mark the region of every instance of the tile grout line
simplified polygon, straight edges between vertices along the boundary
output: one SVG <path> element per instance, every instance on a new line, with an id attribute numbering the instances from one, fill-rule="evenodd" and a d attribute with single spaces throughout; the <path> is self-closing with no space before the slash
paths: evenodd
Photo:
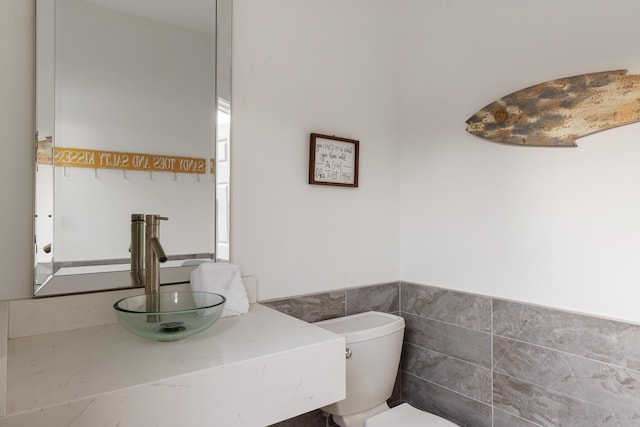
<path id="1" fill-rule="evenodd" d="M 528 341 L 503 335 L 494 335 L 502 339 L 515 342 L 543 349 L 549 351 L 558 353 L 595 363 L 612 367 L 636 373 L 640 373 L 640 370 L 634 369 L 627 366 L 605 361 L 582 355 L 577 353 L 573 353 L 569 351 L 551 347 Z M 492 339 L 493 341 L 493 334 Z"/>
<path id="2" fill-rule="evenodd" d="M 481 330 L 466 326 L 439 319 L 410 312 L 404 312 L 405 313 L 417 317 L 439 323 L 460 328 L 463 329 L 479 333 L 487 335 L 491 335 L 492 331 Z"/>
<path id="3" fill-rule="evenodd" d="M 495 427 L 495 414 L 494 395 L 495 397 L 494 388 L 494 374 L 495 370 L 494 361 L 494 335 L 493 310 L 494 298 L 490 298 L 490 326 L 491 334 L 490 340 L 491 364 L 491 423 L 492 427 Z"/>
<path id="4" fill-rule="evenodd" d="M 571 395 L 553 388 L 537 384 L 527 380 L 516 377 L 512 375 L 499 372 L 502 376 L 514 379 L 517 381 L 548 391 L 552 392 L 572 400 L 591 406 L 608 411 L 612 410 L 611 408 L 604 406 L 600 404 L 588 401 L 583 398 Z M 531 422 L 531 421 L 524 419 L 527 421 Z"/>
<path id="5" fill-rule="evenodd" d="M 343 316 L 347 316 L 348 314 L 348 302 L 347 298 L 348 293 L 346 287 L 344 290 L 343 288 L 344 296 L 344 312 Z"/>
<path id="6" fill-rule="evenodd" d="M 411 342 L 406 341 L 402 344 L 425 350 L 432 353 L 443 356 L 446 358 L 475 367 L 481 369 L 492 372 L 492 367 L 483 366 L 477 363 L 471 362 L 449 354 L 436 350 L 416 344 Z"/>
<path id="7" fill-rule="evenodd" d="M 403 336 L 402 340 L 403 346 L 405 342 L 406 328 L 406 322 L 404 318 L 402 308 L 403 308 L 402 301 L 402 281 L 398 281 L 398 315 L 403 318 L 403 322 L 405 323 L 405 328 L 403 332 Z M 400 383 L 400 400 L 402 403 L 406 403 L 404 393 L 403 386 L 402 381 L 403 383 L 402 376 L 402 364 L 403 360 L 402 349 L 401 351 L 401 355 L 398 370 L 398 376 Z"/>
<path id="8" fill-rule="evenodd" d="M 480 404 L 491 407 L 491 405 L 476 398 L 452 389 L 446 386 L 434 382 L 411 373 L 412 372 L 403 371 L 405 375 L 407 375 L 416 379 L 434 385 L 432 386 L 438 387 L 460 396 L 467 399 L 472 400 Z"/>

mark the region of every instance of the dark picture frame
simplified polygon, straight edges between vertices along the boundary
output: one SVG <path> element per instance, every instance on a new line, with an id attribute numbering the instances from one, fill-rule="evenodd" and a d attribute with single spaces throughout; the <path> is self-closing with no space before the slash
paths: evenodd
<path id="1" fill-rule="evenodd" d="M 316 133 L 311 133 L 310 138 L 309 179 L 309 184 L 348 187 L 358 187 L 359 151 L 359 141 L 350 139 Z"/>

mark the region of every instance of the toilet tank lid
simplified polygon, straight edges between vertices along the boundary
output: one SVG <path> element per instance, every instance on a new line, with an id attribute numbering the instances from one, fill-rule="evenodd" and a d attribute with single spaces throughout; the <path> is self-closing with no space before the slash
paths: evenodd
<path id="1" fill-rule="evenodd" d="M 313 323 L 322 328 L 343 336 L 347 344 L 371 339 L 387 335 L 401 330 L 406 326 L 403 318 L 392 314 L 372 311 L 318 322 Z"/>

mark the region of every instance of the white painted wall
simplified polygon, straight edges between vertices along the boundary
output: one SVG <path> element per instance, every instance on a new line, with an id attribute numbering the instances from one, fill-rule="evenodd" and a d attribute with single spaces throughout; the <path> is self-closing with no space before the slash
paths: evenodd
<path id="1" fill-rule="evenodd" d="M 233 38 L 232 185 L 232 260 L 241 266 L 243 274 L 256 274 L 259 279 L 259 300 L 394 280 L 398 280 L 397 169 L 399 144 L 397 140 L 397 88 L 398 68 L 392 27 L 385 24 L 394 20 L 395 2 L 360 0 L 282 0 L 265 2 L 260 0 L 235 0 Z M 360 184 L 358 189 L 308 185 L 309 137 L 312 131 L 360 140 Z"/>
<path id="2" fill-rule="evenodd" d="M 0 3 L 0 68 L 2 72 L 0 83 L 0 143 L 2 150 L 0 161 L 0 299 L 10 299 L 27 297 L 32 294 L 33 202 L 34 174 L 33 170 L 34 116 L 34 19 L 35 15 L 33 2 L 21 0 L 5 0 Z"/>
<path id="3" fill-rule="evenodd" d="M 234 35 L 233 187 L 232 256 L 246 274 L 257 274 L 263 299 L 401 279 L 636 321 L 640 319 L 635 303 L 639 300 L 640 214 L 638 126 L 629 126 L 585 138 L 573 149 L 518 147 L 495 144 L 466 134 L 464 121 L 488 102 L 531 84 L 578 73 L 624 68 L 639 74 L 637 18 L 640 6 L 630 0 L 539 2 L 436 0 L 371 1 L 307 0 L 235 0 Z M 0 157 L 2 212 L 0 234 L 13 244 L 0 246 L 3 274 L 1 298 L 9 299 L 30 294 L 31 170 L 32 110 L 32 6 L 21 0 L 0 2 L 1 65 L 9 77 L 0 81 L 1 131 L 4 148 L 14 154 Z M 356 190 L 307 185 L 308 133 L 325 132 L 361 140 L 361 187 Z"/>
<path id="4" fill-rule="evenodd" d="M 406 280 L 640 322 L 638 303 L 640 299 L 640 125 L 627 126 L 578 140 L 578 148 L 541 148 L 498 145 L 465 133 L 465 120 L 483 106 L 511 92 L 547 80 L 589 72 L 628 68 L 630 72 L 640 73 L 638 17 L 640 13 L 640 3 L 632 1 L 543 0 L 534 2 L 451 0 L 402 1 L 402 56 L 401 60 L 402 134 L 400 217 L 400 277 Z"/>
<path id="5" fill-rule="evenodd" d="M 639 296 L 640 214 L 637 126 L 629 126 L 583 139 L 576 150 L 502 146 L 466 134 L 464 121 L 482 106 L 510 92 L 558 77 L 622 67 L 640 73 L 640 58 L 636 49 L 640 36 L 634 29 L 640 6 L 630 1 L 529 2 L 452 0 L 385 2 L 268 2 L 241 0 L 236 1 L 234 59 L 234 148 L 236 155 L 234 193 L 234 258 L 246 272 L 261 277 L 261 299 L 382 281 L 393 276 L 394 262 L 398 261 L 400 279 L 631 320 L 640 320 L 635 302 Z M 363 177 L 358 201 L 344 196 L 344 191 L 306 186 L 306 134 L 334 127 L 334 133 L 361 139 L 367 154 L 360 160 L 372 175 Z M 336 204 L 352 219 L 359 217 L 357 231 L 339 226 L 340 216 L 328 216 Z M 395 221 L 399 221 L 399 257 L 394 252 Z M 328 229 L 308 228 L 308 224 L 329 224 Z M 382 270 L 371 276 L 364 274 L 368 267 Z M 396 169 L 389 161 L 401 150 Z M 370 194 L 365 191 L 369 184 L 377 189 Z M 347 246 L 349 251 L 332 248 Z"/>

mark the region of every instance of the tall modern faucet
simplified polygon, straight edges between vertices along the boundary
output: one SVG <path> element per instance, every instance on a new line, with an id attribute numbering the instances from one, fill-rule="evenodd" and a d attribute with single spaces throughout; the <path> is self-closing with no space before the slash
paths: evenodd
<path id="1" fill-rule="evenodd" d="M 146 236 L 145 255 L 145 292 L 147 295 L 156 294 L 159 292 L 160 273 L 159 264 L 167 261 L 167 257 L 159 239 L 160 223 L 161 220 L 168 220 L 168 218 L 157 215 L 145 215 L 146 226 L 145 231 Z"/>
<path id="2" fill-rule="evenodd" d="M 158 293 L 160 279 L 159 264 L 166 261 L 167 257 L 159 239 L 160 221 L 169 219 L 158 215 L 131 214 L 131 277 L 133 286 L 141 286 L 144 284 L 145 290 L 145 294 L 149 295 Z"/>

